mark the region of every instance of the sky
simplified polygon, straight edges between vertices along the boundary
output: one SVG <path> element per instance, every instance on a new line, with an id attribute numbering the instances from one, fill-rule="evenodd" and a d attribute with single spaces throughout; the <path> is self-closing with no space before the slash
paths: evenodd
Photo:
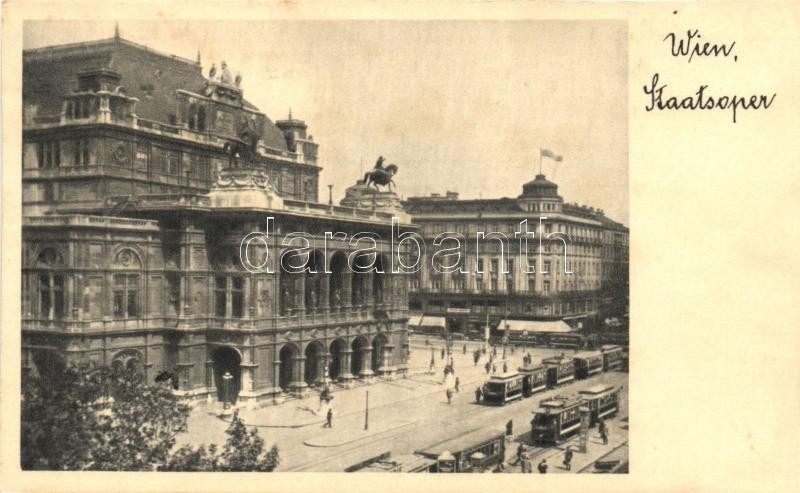
<path id="1" fill-rule="evenodd" d="M 327 184 L 333 184 L 335 201 L 372 166 L 379 155 L 398 165 L 397 192 L 404 197 L 456 190 L 462 198 L 518 197 L 523 183 L 533 179 L 539 168 L 539 148 L 546 148 L 564 157 L 560 164 L 544 157 L 541 171 L 558 184 L 563 199 L 600 208 L 611 218 L 628 225 L 628 102 L 627 27 L 623 21 L 524 21 L 126 21 L 119 23 L 121 37 L 163 52 L 195 60 L 199 49 L 205 74 L 213 62 L 226 61 L 233 72 L 242 73 L 244 96 L 272 119 L 285 119 L 291 107 L 293 117 L 304 120 L 319 147 L 320 199 L 327 201 Z M 23 43 L 26 49 L 113 37 L 114 22 L 74 21 L 38 21 L 25 23 Z"/>

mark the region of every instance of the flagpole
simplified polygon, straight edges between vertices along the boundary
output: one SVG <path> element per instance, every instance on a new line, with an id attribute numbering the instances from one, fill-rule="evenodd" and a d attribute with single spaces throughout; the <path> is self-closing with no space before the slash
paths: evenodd
<path id="1" fill-rule="evenodd" d="M 540 176 L 542 172 L 542 151 L 540 146 L 539 148 L 539 172 Z"/>

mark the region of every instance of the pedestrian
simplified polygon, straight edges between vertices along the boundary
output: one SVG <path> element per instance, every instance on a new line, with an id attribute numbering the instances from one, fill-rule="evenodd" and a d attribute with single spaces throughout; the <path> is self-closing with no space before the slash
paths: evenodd
<path id="1" fill-rule="evenodd" d="M 455 380 L 455 390 L 456 392 L 460 392 L 459 389 L 460 381 L 458 377 L 456 377 Z"/>
<path id="2" fill-rule="evenodd" d="M 475 393 L 476 404 L 481 402 L 482 395 L 482 392 L 480 387 L 477 387 Z"/>
<path id="3" fill-rule="evenodd" d="M 441 350 L 441 358 L 439 358 L 443 360 L 445 357 L 445 350 L 443 347 Z"/>
<path id="4" fill-rule="evenodd" d="M 503 373 L 507 373 L 508 371 L 508 367 L 506 362 L 504 360 L 503 367 Z"/>
<path id="5" fill-rule="evenodd" d="M 567 447 L 567 451 L 565 452 L 564 453 L 564 468 L 568 471 L 572 470 L 572 447 Z"/>
<path id="6" fill-rule="evenodd" d="M 329 408 L 327 412 L 326 418 L 326 422 L 323 427 L 333 428 L 332 427 L 332 423 L 333 413 L 331 408 Z"/>
<path id="7" fill-rule="evenodd" d="M 522 473 L 532 473 L 532 470 L 531 461 L 527 450 L 524 450 L 522 456 L 521 464 L 522 468 Z"/>
<path id="8" fill-rule="evenodd" d="M 607 428 L 604 427 L 601 431 L 601 437 L 603 441 L 603 444 L 606 445 L 608 444 L 609 433 Z"/>
<path id="9" fill-rule="evenodd" d="M 451 389 L 449 387 L 446 391 L 446 396 L 448 401 L 448 405 L 452 403 L 452 399 L 453 393 Z"/>
<path id="10" fill-rule="evenodd" d="M 435 364 L 433 357 L 430 362 L 430 366 L 429 371 L 433 371 Z"/>
<path id="11" fill-rule="evenodd" d="M 564 464 L 566 470 L 569 471 L 571 470 L 571 461 L 573 457 L 573 452 L 571 448 L 571 446 L 568 446 L 565 452 L 563 464 Z"/>
<path id="12" fill-rule="evenodd" d="M 524 443 L 520 442 L 517 449 L 517 457 L 515 461 L 510 465 L 514 465 L 521 464 L 525 450 Z M 523 473 L 524 471 L 524 464 L 523 466 Z"/>
<path id="13" fill-rule="evenodd" d="M 491 366 L 490 362 L 487 362 L 484 366 L 487 374 L 489 374 L 491 367 Z"/>
<path id="14" fill-rule="evenodd" d="M 497 368 L 496 364 L 493 364 L 492 367 L 492 374 L 495 374 L 497 370 Z"/>
<path id="15" fill-rule="evenodd" d="M 539 473 L 543 474 L 547 473 L 548 466 L 546 460 L 547 459 L 542 459 L 542 460 L 538 465 L 538 469 Z"/>
<path id="16" fill-rule="evenodd" d="M 463 346 L 463 354 L 466 354 L 467 350 L 467 346 L 465 343 Z"/>
<path id="17" fill-rule="evenodd" d="M 426 338 L 425 343 L 426 346 L 429 346 L 430 344 L 429 338 Z"/>
<path id="18" fill-rule="evenodd" d="M 507 423 L 506 426 L 506 436 L 509 437 L 513 436 L 513 420 L 510 419 Z"/>

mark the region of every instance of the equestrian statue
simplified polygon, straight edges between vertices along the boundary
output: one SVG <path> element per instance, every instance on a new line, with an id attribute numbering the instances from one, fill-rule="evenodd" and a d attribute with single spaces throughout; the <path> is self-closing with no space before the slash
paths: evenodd
<path id="1" fill-rule="evenodd" d="M 257 153 L 257 145 L 260 137 L 256 128 L 255 122 L 242 116 L 238 127 L 237 138 L 230 138 L 224 145 L 224 151 L 228 153 L 229 161 L 229 168 L 241 167 L 240 159 L 246 163 L 252 163 L 252 159 Z"/>
<path id="2" fill-rule="evenodd" d="M 388 186 L 389 191 L 393 191 L 393 184 L 394 186 L 393 176 L 398 172 L 398 166 L 394 164 L 390 164 L 385 167 L 383 165 L 385 160 L 383 156 L 380 156 L 376 162 L 372 171 L 366 173 L 362 182 L 365 186 L 369 187 L 371 184 L 375 184 L 375 189 L 379 191 L 379 186 Z"/>

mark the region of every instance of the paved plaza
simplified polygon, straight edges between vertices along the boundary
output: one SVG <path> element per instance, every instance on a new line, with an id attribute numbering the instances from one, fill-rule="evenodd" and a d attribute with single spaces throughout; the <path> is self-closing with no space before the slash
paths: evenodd
<path id="1" fill-rule="evenodd" d="M 240 409 L 240 415 L 249 427 L 256 426 L 268 445 L 277 444 L 281 458 L 280 471 L 340 471 L 349 466 L 385 452 L 395 455 L 407 454 L 478 428 L 504 429 L 508 420 L 514 420 L 513 441 L 507 444 L 507 462 L 514 462 L 518 440 L 529 443 L 531 413 L 541 399 L 551 396 L 569 394 L 602 383 L 624 387 L 618 416 L 609 422 L 610 436 L 609 445 L 603 445 L 595 429 L 590 431 L 587 454 L 575 453 L 571 472 L 577 472 L 595 460 L 627 442 L 627 373 L 610 373 L 549 391 L 499 407 L 475 404 L 475 391 L 488 377 L 484 367 L 489 355 L 482 355 L 478 365 L 474 364 L 473 351 L 483 345 L 476 342 L 455 342 L 452 357 L 460 389 L 448 405 L 445 390 L 454 383 L 451 377 L 446 383 L 443 378 L 444 361 L 441 357 L 442 339 L 431 337 L 427 346 L 425 336 L 414 336 L 411 340 L 410 376 L 389 381 L 374 380 L 372 384 L 361 383 L 350 389 L 334 388 L 332 404 L 333 428 L 323 428 L 327 407 L 320 404 L 319 394 L 314 391 L 304 399 L 290 399 L 280 405 L 269 405 L 254 410 Z M 179 444 L 224 443 L 228 423 L 219 417 L 223 404 L 214 402 L 198 404 L 189 419 L 189 433 L 179 436 Z M 543 348 L 523 348 L 507 349 L 505 361 L 500 347 L 495 360 L 500 373 L 504 360 L 511 371 L 521 365 L 523 356 L 529 352 L 535 362 L 563 351 Z M 545 449 L 531 448 L 533 461 L 548 458 L 551 473 L 567 472 L 560 467 L 564 446 Z M 435 361 L 433 373 L 429 368 L 432 353 Z M 367 392 L 369 401 L 368 423 L 366 418 Z M 519 472 L 518 466 L 508 471 Z"/>

